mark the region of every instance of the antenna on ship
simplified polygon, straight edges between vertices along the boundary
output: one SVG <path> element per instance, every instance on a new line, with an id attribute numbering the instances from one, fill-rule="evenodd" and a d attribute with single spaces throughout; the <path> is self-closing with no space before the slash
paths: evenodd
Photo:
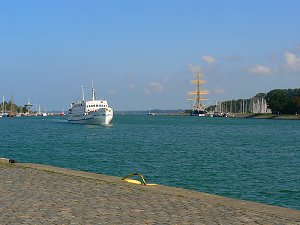
<path id="1" fill-rule="evenodd" d="M 82 84 L 82 101 L 84 101 L 84 88 Z"/>
<path id="2" fill-rule="evenodd" d="M 95 101 L 95 92 L 93 80 L 92 81 L 92 100 Z"/>
<path id="3" fill-rule="evenodd" d="M 195 95 L 195 97 L 187 100 L 191 100 L 195 101 L 195 103 L 192 110 L 192 115 L 196 115 L 198 116 L 203 115 L 205 114 L 204 105 L 202 102 L 205 100 L 209 100 L 206 98 L 202 98 L 203 95 L 207 95 L 208 93 L 208 91 L 207 90 L 203 90 L 201 91 L 200 85 L 206 83 L 206 81 L 200 78 L 205 74 L 200 74 L 199 70 L 196 75 L 195 73 L 196 79 L 191 81 L 192 84 L 196 84 L 196 90 L 188 92 L 189 95 Z"/>

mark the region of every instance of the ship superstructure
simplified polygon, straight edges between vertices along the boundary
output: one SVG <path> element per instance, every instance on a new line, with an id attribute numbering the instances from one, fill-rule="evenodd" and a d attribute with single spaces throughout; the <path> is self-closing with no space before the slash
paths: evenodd
<path id="1" fill-rule="evenodd" d="M 208 91 L 206 90 L 202 90 L 201 85 L 206 83 L 206 81 L 202 79 L 203 75 L 204 74 L 200 74 L 200 72 L 198 72 L 195 74 L 196 78 L 195 80 L 191 80 L 191 83 L 196 85 L 196 90 L 188 92 L 188 94 L 193 96 L 194 97 L 187 100 L 195 101 L 194 102 L 194 103 L 191 113 L 192 116 L 204 116 L 208 113 L 205 110 L 203 101 L 209 99 L 203 97 L 208 94 Z"/>

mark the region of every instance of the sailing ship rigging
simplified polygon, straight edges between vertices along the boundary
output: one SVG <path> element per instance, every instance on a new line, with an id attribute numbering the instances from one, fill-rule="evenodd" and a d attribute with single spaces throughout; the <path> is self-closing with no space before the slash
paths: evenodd
<path id="1" fill-rule="evenodd" d="M 194 104 L 191 113 L 192 116 L 205 116 L 207 113 L 203 102 L 204 100 L 208 100 L 208 98 L 204 98 L 204 96 L 208 94 L 208 91 L 206 90 L 202 90 L 201 85 L 206 83 L 206 81 L 202 79 L 202 78 L 204 74 L 200 74 L 200 72 L 195 73 L 196 79 L 192 80 L 191 79 L 191 83 L 196 85 L 196 90 L 194 90 L 187 93 L 195 97 L 188 99 L 189 100 L 194 101 Z"/>

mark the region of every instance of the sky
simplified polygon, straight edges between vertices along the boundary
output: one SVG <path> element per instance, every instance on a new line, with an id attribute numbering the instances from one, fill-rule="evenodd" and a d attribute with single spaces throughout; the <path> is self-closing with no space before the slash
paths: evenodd
<path id="1" fill-rule="evenodd" d="M 0 4 L 0 93 L 8 101 L 12 95 L 16 105 L 24 105 L 29 100 L 34 104 L 39 104 L 43 110 L 67 110 L 71 103 L 81 98 L 81 86 L 85 86 L 85 96 L 89 97 L 91 84 L 93 79 L 98 97 L 108 100 L 109 105 L 117 111 L 159 109 L 186 109 L 192 107 L 192 102 L 187 101 L 188 93 L 196 88 L 190 82 L 199 69 L 207 82 L 202 88 L 209 91 L 207 104 L 233 99 L 250 98 L 259 93 L 267 93 L 273 89 L 300 88 L 300 0 L 292 0 L 150 0 L 80 0 L 18 0 L 3 1 Z"/>

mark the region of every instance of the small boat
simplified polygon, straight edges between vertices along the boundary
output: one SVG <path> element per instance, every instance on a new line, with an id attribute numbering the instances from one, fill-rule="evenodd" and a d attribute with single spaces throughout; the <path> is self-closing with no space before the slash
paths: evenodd
<path id="1" fill-rule="evenodd" d="M 64 109 L 58 114 L 61 116 L 65 116 L 65 114 Z"/>
<path id="2" fill-rule="evenodd" d="M 107 125 L 112 121 L 113 117 L 113 109 L 109 107 L 108 106 L 108 102 L 105 100 L 96 100 L 96 95 L 93 83 L 92 81 L 92 99 L 86 101 L 84 98 L 84 91 L 82 86 L 82 99 L 83 100 L 72 103 L 68 114 L 68 121 L 71 123 L 92 124 L 93 125 Z"/>
<path id="3" fill-rule="evenodd" d="M 150 113 L 150 108 L 149 111 L 147 115 L 153 116 L 157 115 L 155 113 L 151 112 Z"/>
<path id="4" fill-rule="evenodd" d="M 6 117 L 5 112 L 5 106 L 4 97 L 3 95 L 2 107 L 2 111 L 0 115 L 0 117 Z"/>

